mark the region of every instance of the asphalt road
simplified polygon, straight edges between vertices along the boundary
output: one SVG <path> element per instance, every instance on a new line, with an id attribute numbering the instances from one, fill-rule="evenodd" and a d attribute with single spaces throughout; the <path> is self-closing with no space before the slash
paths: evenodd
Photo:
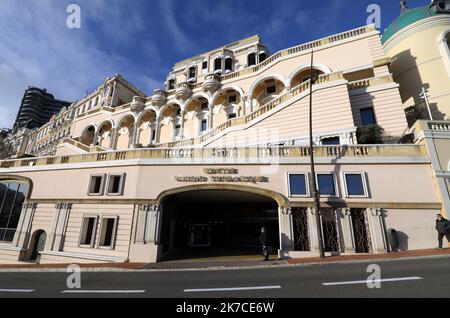
<path id="1" fill-rule="evenodd" d="M 382 262 L 378 263 L 381 269 L 381 288 L 370 289 L 367 285 L 367 279 L 371 273 L 367 273 L 369 263 L 336 264 L 278 268 L 211 271 L 153 272 L 115 272 L 105 273 L 101 272 L 81 273 L 81 289 L 69 290 L 66 283 L 69 273 L 0 273 L 0 298 L 13 297 L 107 297 L 194 298 L 271 298 L 362 297 L 450 297 L 450 258 L 409 260 Z"/>

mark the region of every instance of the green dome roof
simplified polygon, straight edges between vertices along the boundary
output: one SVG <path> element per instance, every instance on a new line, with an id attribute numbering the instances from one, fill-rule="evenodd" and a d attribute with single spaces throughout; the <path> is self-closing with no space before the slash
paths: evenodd
<path id="1" fill-rule="evenodd" d="M 407 10 L 402 14 L 395 20 L 389 26 L 385 31 L 382 37 L 382 43 L 383 45 L 394 35 L 401 30 L 414 23 L 432 16 L 439 15 L 436 11 L 431 9 L 427 6 L 421 7 Z"/>

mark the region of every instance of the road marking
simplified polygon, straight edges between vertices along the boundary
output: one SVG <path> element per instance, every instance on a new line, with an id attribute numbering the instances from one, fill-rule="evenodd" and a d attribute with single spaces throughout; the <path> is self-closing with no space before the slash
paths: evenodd
<path id="1" fill-rule="evenodd" d="M 279 286 L 261 286 L 257 287 L 244 287 L 224 288 L 220 288 L 200 289 L 185 289 L 184 291 L 185 293 L 206 292 L 211 292 L 232 291 L 240 291 L 261 290 L 280 289 L 283 287 Z"/>
<path id="2" fill-rule="evenodd" d="M 146 292 L 146 290 L 77 290 L 73 289 L 75 290 L 65 290 L 60 293 L 69 294 L 142 294 Z"/>
<path id="3" fill-rule="evenodd" d="M 341 282 L 323 283 L 324 286 L 330 286 L 349 285 L 363 284 L 372 283 L 376 283 L 393 282 L 410 281 L 423 280 L 423 278 L 419 277 L 407 277 L 403 278 L 395 278 L 389 279 L 371 280 L 353 281 Z"/>
<path id="4" fill-rule="evenodd" d="M 0 292 L 3 293 L 30 293 L 35 292 L 35 290 L 29 289 L 0 289 Z"/>

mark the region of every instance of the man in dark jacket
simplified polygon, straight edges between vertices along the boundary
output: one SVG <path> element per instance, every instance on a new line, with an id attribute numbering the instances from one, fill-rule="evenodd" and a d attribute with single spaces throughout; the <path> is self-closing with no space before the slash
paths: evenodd
<path id="1" fill-rule="evenodd" d="M 263 255 L 264 257 L 264 261 L 268 261 L 269 259 L 269 251 L 268 244 L 267 231 L 265 227 L 264 226 L 261 230 L 260 238 L 259 238 L 262 248 Z"/>
<path id="2" fill-rule="evenodd" d="M 443 217 L 442 215 L 438 214 L 437 216 L 436 225 L 436 229 L 438 233 L 439 249 L 443 249 L 443 241 L 444 235 L 449 243 L 450 241 L 450 221 L 444 218 Z"/>

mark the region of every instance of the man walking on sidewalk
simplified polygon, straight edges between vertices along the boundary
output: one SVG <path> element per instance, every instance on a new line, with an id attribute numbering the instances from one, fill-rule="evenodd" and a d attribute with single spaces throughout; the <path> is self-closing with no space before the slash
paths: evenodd
<path id="1" fill-rule="evenodd" d="M 436 229 L 438 232 L 438 237 L 439 247 L 438 247 L 441 251 L 443 248 L 443 241 L 444 235 L 449 243 L 450 241 L 450 221 L 446 219 L 440 214 L 437 215 L 436 225 Z"/>

